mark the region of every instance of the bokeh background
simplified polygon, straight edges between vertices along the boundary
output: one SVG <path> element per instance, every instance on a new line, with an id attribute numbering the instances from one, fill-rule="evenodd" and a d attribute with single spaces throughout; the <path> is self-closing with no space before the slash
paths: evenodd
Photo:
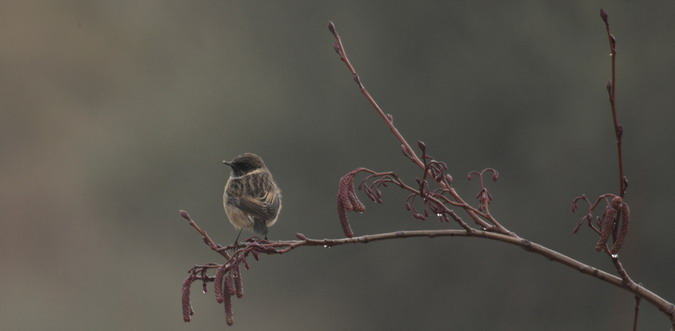
<path id="1" fill-rule="evenodd" d="M 675 5 L 672 1 L 287 1 L 1 1 L 0 10 L 0 330 L 200 330 L 225 328 L 222 306 L 193 286 L 194 321 L 185 326 L 180 313 L 180 285 L 191 265 L 220 260 L 177 213 L 184 208 L 219 242 L 230 243 L 236 234 L 221 209 L 222 187 L 229 171 L 220 162 L 247 151 L 262 154 L 284 192 L 284 206 L 279 223 L 271 229 L 271 239 L 292 239 L 297 231 L 316 238 L 342 236 L 335 210 L 335 193 L 339 176 L 359 166 L 396 171 L 413 183 L 417 169 L 401 155 L 398 143 L 367 103 L 334 52 L 327 22 L 333 19 L 364 82 L 411 143 L 423 139 L 432 155 L 447 162 L 459 192 L 469 200 L 478 192 L 476 183 L 463 180 L 469 171 L 493 166 L 503 174 L 500 180 L 489 186 L 495 199 L 491 209 L 503 224 L 522 236 L 613 273 L 609 260 L 593 250 L 596 237 L 585 228 L 575 236 L 570 231 L 579 214 L 570 213 L 571 198 L 582 193 L 592 196 L 617 190 L 614 140 L 605 85 L 609 75 L 608 45 L 598 8 L 606 7 L 618 41 L 618 109 L 625 128 L 624 153 L 634 225 L 621 257 L 633 278 L 670 300 L 675 300 L 675 264 L 673 208 L 675 175 L 674 93 Z M 597 330 L 628 329 L 632 320 L 633 296 L 600 281 L 505 244 L 468 238 L 403 240 L 333 248 L 304 248 L 287 255 L 264 257 L 244 273 L 246 296 L 234 302 L 235 330 L 319 330 Z M 367 204 L 366 214 L 350 216 L 356 234 L 453 227 L 433 220 L 416 221 L 405 211 L 402 191 L 385 190 L 384 205 Z M 639 322 L 642 330 L 668 329 L 668 320 L 651 305 L 643 303 Z"/>

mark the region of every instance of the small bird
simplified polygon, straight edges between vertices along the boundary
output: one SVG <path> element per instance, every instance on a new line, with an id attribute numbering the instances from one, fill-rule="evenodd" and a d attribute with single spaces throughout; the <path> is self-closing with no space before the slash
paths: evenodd
<path id="1" fill-rule="evenodd" d="M 263 161 L 258 155 L 251 153 L 246 153 L 236 157 L 231 161 L 223 161 L 224 164 L 230 166 L 232 170 L 224 188 L 223 203 L 225 212 L 230 222 L 239 232 L 235 241 L 235 246 L 243 229 L 252 230 L 263 235 L 267 239 L 268 228 L 276 222 L 281 208 L 281 191 Z"/>

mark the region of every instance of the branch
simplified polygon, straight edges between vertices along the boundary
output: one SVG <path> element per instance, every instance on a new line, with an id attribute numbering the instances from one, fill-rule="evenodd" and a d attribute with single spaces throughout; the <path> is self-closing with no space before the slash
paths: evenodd
<path id="1" fill-rule="evenodd" d="M 215 243 L 184 210 L 179 212 L 202 237 L 204 242 L 214 251 L 227 259 L 225 264 L 210 263 L 195 266 L 188 271 L 190 275 L 183 284 L 183 315 L 186 322 L 190 321 L 193 312 L 190 302 L 190 285 L 196 281 L 201 281 L 204 293 L 208 282 L 215 282 L 216 302 L 224 304 L 227 324 L 233 325 L 232 296 L 242 297 L 244 293 L 240 270 L 240 265 L 249 270 L 248 255 L 258 260 L 261 254 L 271 255 L 286 254 L 299 247 L 308 246 L 321 246 L 325 247 L 418 237 L 471 237 L 499 241 L 520 247 L 529 252 L 537 254 L 633 293 L 636 298 L 634 329 L 637 325 L 640 299 L 645 299 L 667 315 L 675 330 L 675 306 L 631 279 L 619 259 L 618 253 L 627 235 L 630 222 L 630 209 L 624 199 L 627 183 L 623 170 L 621 139 L 623 130 L 617 118 L 615 101 L 616 77 L 615 60 L 616 56 L 615 39 L 609 28 L 607 13 L 601 9 L 601 16 L 606 26 L 612 58 L 612 78 L 607 84 L 617 142 L 620 185 L 618 194 L 607 193 L 599 196 L 593 204 L 585 195 L 573 199 L 572 212 L 577 211 L 579 202 L 587 202 L 588 212 L 578 220 L 573 230 L 575 234 L 585 222 L 600 237 L 595 246 L 596 250 L 605 252 L 613 263 L 619 277 L 583 263 L 558 252 L 523 238 L 504 227 L 490 212 L 489 205 L 493 199 L 486 186 L 483 176 L 490 173 L 494 182 L 498 179 L 498 171 L 490 168 L 469 173 L 469 181 L 475 174 L 479 179 L 480 191 L 476 196 L 478 207 L 470 206 L 453 188 L 451 175 L 447 173 L 448 165 L 428 155 L 425 143 L 418 141 L 421 156 L 415 152 L 393 123 L 393 117 L 382 110 L 365 87 L 347 55 L 341 38 L 337 32 L 334 24 L 330 22 L 329 29 L 335 38 L 334 48 L 350 72 L 360 91 L 367 99 L 401 144 L 403 154 L 422 170 L 422 175 L 415 179 L 417 185 L 406 184 L 394 171 L 378 172 L 365 168 L 358 168 L 344 175 L 340 180 L 337 197 L 338 213 L 346 238 L 330 239 L 312 239 L 297 233 L 298 240 L 272 242 L 255 237 L 248 238 L 243 244 L 224 246 Z M 355 236 L 346 215 L 347 211 L 363 212 L 365 208 L 355 193 L 354 177 L 361 172 L 369 174 L 358 185 L 359 190 L 363 190 L 371 200 L 382 204 L 382 188 L 390 184 L 410 192 L 406 200 L 406 208 L 415 218 L 423 220 L 435 214 L 442 222 L 456 222 L 462 229 L 402 231 L 387 233 Z M 453 207 L 462 208 L 473 220 L 477 228 L 471 226 L 452 210 Z M 594 216 L 595 208 L 604 206 L 601 216 Z M 424 206 L 421 210 L 417 210 L 416 204 Z M 232 250 L 231 256 L 225 251 Z"/>
<path id="2" fill-rule="evenodd" d="M 640 307 L 641 297 L 637 295 L 635 297 L 634 320 L 633 323 L 633 331 L 637 331 L 638 320 Z"/>
<path id="3" fill-rule="evenodd" d="M 386 114 L 380 107 L 365 87 L 362 82 L 358 74 L 348 58 L 341 39 L 335 28 L 334 22 L 330 21 L 328 28 L 335 38 L 334 50 L 339 54 L 341 59 L 345 64 L 351 73 L 354 80 L 357 84 L 361 92 L 367 99 L 380 116 L 385 122 L 391 131 L 401 143 L 404 147 L 413 157 L 413 161 L 419 166 L 423 168 L 424 164 L 415 153 L 406 140 L 400 133 L 396 127 L 394 126 L 391 114 Z"/>
<path id="4" fill-rule="evenodd" d="M 344 62 L 358 86 L 360 91 L 366 98 L 379 115 L 385 122 L 391 131 L 402 145 L 403 153 L 419 167 L 424 170 L 426 175 L 429 170 L 424 157 L 420 158 L 411 147 L 407 141 L 398 130 L 393 123 L 393 118 L 391 114 L 386 114 L 377 103 L 365 87 L 351 62 L 348 57 L 341 38 L 333 22 L 329 21 L 328 28 L 335 38 L 334 49 L 342 61 Z M 487 229 L 494 227 L 493 231 L 509 235 L 518 237 L 499 223 L 493 216 L 488 213 L 485 217 L 481 218 L 481 214 L 467 204 L 450 184 L 444 181 L 438 181 L 438 183 L 454 200 L 458 204 L 462 205 L 467 214 L 481 227 Z M 486 221 L 492 224 L 490 226 Z M 419 146 L 423 148 L 423 144 Z"/>
<path id="5" fill-rule="evenodd" d="M 611 32 L 611 31 L 608 19 L 608 13 L 603 9 L 601 9 L 600 15 L 605 24 L 609 43 L 611 62 L 611 79 L 607 83 L 607 87 L 611 109 L 612 118 L 615 131 L 617 147 L 618 166 L 619 174 L 619 195 L 624 198 L 627 185 L 627 179 L 624 175 L 622 152 L 622 140 L 623 128 L 618 120 L 616 108 L 616 59 L 617 55 L 616 48 L 616 38 Z"/>
<path id="6" fill-rule="evenodd" d="M 506 243 L 520 247 L 529 252 L 544 256 L 550 260 L 570 267 L 582 273 L 589 275 L 632 293 L 651 303 L 667 315 L 675 322 L 675 306 L 658 295 L 641 285 L 633 282 L 626 282 L 621 278 L 586 264 L 549 248 L 520 237 L 516 238 L 503 234 L 473 229 L 470 231 L 454 229 L 447 230 L 424 230 L 402 231 L 359 236 L 350 238 L 328 239 L 316 239 L 306 238 L 303 234 L 298 234 L 298 238 L 305 238 L 300 240 L 282 241 L 266 244 L 267 247 L 274 247 L 279 254 L 286 253 L 298 247 L 307 246 L 315 246 L 330 247 L 351 244 L 368 243 L 377 241 L 421 237 L 431 238 L 440 237 L 468 237 L 488 239 Z"/>
<path id="7" fill-rule="evenodd" d="M 228 260 L 231 258 L 224 250 L 219 250 L 222 246 L 214 242 L 207 233 L 198 226 L 194 220 L 190 217 L 188 212 L 184 210 L 180 210 L 179 213 L 181 216 L 189 222 L 188 224 L 201 234 L 204 242 L 213 250 L 220 254 Z"/>
<path id="8" fill-rule="evenodd" d="M 259 254 L 275 255 L 288 253 L 297 248 L 307 246 L 331 247 L 352 244 L 365 244 L 378 241 L 403 239 L 408 238 L 466 237 L 487 239 L 502 242 L 523 248 L 525 251 L 543 256 L 550 260 L 570 267 L 582 273 L 596 278 L 632 293 L 636 296 L 644 299 L 652 304 L 668 316 L 675 326 L 675 305 L 669 302 L 645 287 L 632 281 L 628 282 L 621 278 L 591 266 L 551 249 L 521 237 L 515 237 L 498 233 L 472 229 L 466 230 L 448 229 L 446 230 L 420 230 L 402 231 L 358 236 L 349 238 L 325 239 L 311 239 L 300 233 L 296 234 L 299 240 L 294 240 L 271 242 L 255 239 L 239 245 L 226 264 L 208 264 L 191 269 L 192 274 L 196 274 L 195 269 L 202 272 L 202 277 L 197 279 L 207 282 L 213 281 L 215 277 L 204 276 L 204 272 L 209 269 L 218 270 L 236 265 L 244 257 L 249 254 L 253 254 L 257 261 Z M 220 252 L 235 248 L 234 244 L 226 247 L 220 247 L 214 251 Z M 190 308 L 185 313 L 192 315 L 192 310 L 189 301 L 184 301 L 182 306 Z M 619 264 L 618 259 L 612 259 Z M 231 320 L 231 305 L 229 315 Z M 238 278 L 241 283 L 241 275 Z M 219 296 L 216 292 L 217 301 Z"/>

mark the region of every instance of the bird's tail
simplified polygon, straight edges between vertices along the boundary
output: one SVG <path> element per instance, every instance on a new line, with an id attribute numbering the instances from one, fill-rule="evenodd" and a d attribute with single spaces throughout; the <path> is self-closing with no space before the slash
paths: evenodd
<path id="1" fill-rule="evenodd" d="M 268 229 L 267 225 L 265 221 L 260 219 L 255 219 L 254 224 L 254 232 L 264 235 L 266 239 L 267 237 Z"/>

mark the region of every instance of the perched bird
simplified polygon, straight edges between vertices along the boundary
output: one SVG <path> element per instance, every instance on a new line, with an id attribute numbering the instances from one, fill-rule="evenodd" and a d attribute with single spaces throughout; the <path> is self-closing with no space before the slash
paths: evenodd
<path id="1" fill-rule="evenodd" d="M 224 210 L 230 222 L 236 229 L 240 230 L 235 243 L 236 244 L 243 229 L 252 230 L 263 235 L 267 239 L 268 228 L 276 222 L 281 208 L 281 191 L 263 161 L 258 155 L 251 153 L 246 153 L 236 157 L 231 161 L 222 161 L 233 169 L 225 185 L 223 198 Z"/>

